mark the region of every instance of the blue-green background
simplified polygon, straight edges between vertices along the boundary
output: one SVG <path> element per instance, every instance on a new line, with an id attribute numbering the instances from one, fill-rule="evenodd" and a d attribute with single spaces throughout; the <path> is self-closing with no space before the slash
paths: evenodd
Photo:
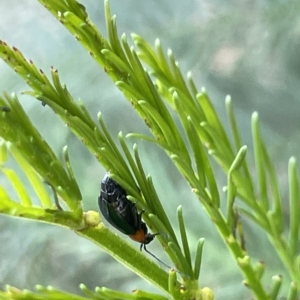
<path id="1" fill-rule="evenodd" d="M 259 111 L 263 135 L 277 170 L 282 193 L 284 212 L 288 214 L 287 160 L 292 155 L 299 157 L 300 125 L 299 111 L 300 69 L 300 1 L 245 1 L 156 0 L 148 1 L 129 0 L 123 1 L 111 0 L 111 9 L 116 15 L 120 35 L 125 32 L 129 39 L 132 32 L 139 34 L 152 44 L 158 36 L 166 49 L 172 49 L 183 72 L 192 71 L 197 87 L 205 86 L 218 112 L 228 128 L 223 100 L 228 93 L 232 96 L 243 141 L 250 148 L 248 159 L 253 167 L 250 118 L 253 111 Z M 85 283 L 88 287 L 105 286 L 129 292 L 136 288 L 157 291 L 91 243 L 66 230 L 45 224 L 11 218 L 0 215 L 0 285 L 8 284 L 23 288 L 31 288 L 36 284 L 48 285 L 78 293 L 78 283 Z M 82 98 L 95 120 L 98 111 L 102 111 L 105 122 L 115 137 L 119 131 L 148 133 L 148 129 L 137 116 L 131 106 L 90 56 L 51 14 L 35 0 L 0 0 L 0 39 L 18 48 L 48 75 L 51 65 L 59 70 L 61 81 L 65 83 L 75 99 Z M 203 265 L 200 283 L 212 288 L 217 299 L 251 299 L 251 294 L 242 283 L 242 277 L 236 264 L 229 254 L 211 222 L 183 179 L 162 151 L 144 142 L 137 141 L 146 172 L 150 174 L 177 232 L 176 211 L 177 205 L 182 204 L 188 230 L 188 236 L 194 253 L 196 241 L 202 236 L 206 239 L 203 257 Z M 64 145 L 68 145 L 72 164 L 83 196 L 84 209 L 98 210 L 97 198 L 104 169 L 48 107 L 44 107 L 35 99 L 19 94 L 28 88 L 20 78 L 0 60 L 0 91 L 15 92 L 36 126 L 59 156 Z M 286 275 L 275 252 L 260 229 L 243 218 L 246 235 L 246 246 L 254 261 L 263 260 L 268 271 L 264 278 L 266 287 L 271 286 L 271 276 L 277 274 Z M 84 4 L 92 20 L 106 36 L 102 1 L 84 0 Z M 171 264 L 156 241 L 147 247 L 167 263 Z M 226 184 L 226 175 L 218 168 L 217 176 L 220 189 Z M 0 182 L 14 195 L 11 186 L 0 173 Z M 284 277 L 285 288 L 290 280 Z M 286 296 L 286 288 L 281 294 Z"/>

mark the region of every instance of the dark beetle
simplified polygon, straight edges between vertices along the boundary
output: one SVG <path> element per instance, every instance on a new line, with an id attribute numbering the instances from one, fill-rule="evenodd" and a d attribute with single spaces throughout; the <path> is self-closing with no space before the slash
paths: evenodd
<path id="1" fill-rule="evenodd" d="M 145 245 L 150 243 L 158 233 L 156 234 L 152 234 L 148 233 L 148 229 L 146 225 L 141 218 L 143 211 L 139 214 L 137 210 L 136 204 L 127 199 L 127 192 L 115 181 L 109 177 L 109 173 L 107 173 L 103 179 L 101 183 L 101 190 L 100 195 L 98 198 L 98 204 L 101 212 L 105 219 L 114 227 L 134 240 L 141 243 L 140 250 L 144 248 L 146 252 L 154 256 L 154 255 L 147 250 Z"/>

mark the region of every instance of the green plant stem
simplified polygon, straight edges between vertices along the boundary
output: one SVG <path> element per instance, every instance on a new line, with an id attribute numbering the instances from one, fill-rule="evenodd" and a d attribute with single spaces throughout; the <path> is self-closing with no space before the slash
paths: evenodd
<path id="1" fill-rule="evenodd" d="M 233 236 L 230 229 L 227 224 L 226 220 L 223 217 L 220 211 L 209 205 L 205 205 L 205 207 L 218 229 L 221 235 L 224 239 L 230 250 L 232 254 L 236 260 L 242 260 L 246 257 L 245 252 L 237 241 Z M 261 281 L 257 278 L 254 267 L 253 268 L 252 264 L 247 262 L 246 267 L 242 267 L 242 271 L 246 279 L 247 284 L 252 290 L 258 299 L 264 300 L 268 299 L 267 293 L 263 287 Z"/>
<path id="2" fill-rule="evenodd" d="M 293 257 L 289 249 L 289 247 L 286 241 L 283 237 L 276 235 L 272 236 L 270 236 L 270 240 L 271 242 L 274 246 L 278 254 L 289 273 L 289 274 L 292 279 L 296 284 L 299 288 L 300 284 L 300 277 L 299 266 L 297 265 L 296 258 Z"/>
<path id="3" fill-rule="evenodd" d="M 156 264 L 139 251 L 138 249 L 132 246 L 127 243 L 122 239 L 108 230 L 104 225 L 100 223 L 97 227 L 93 228 L 87 228 L 76 232 L 80 235 L 91 240 L 102 248 L 113 257 L 142 277 L 151 282 L 165 292 L 168 293 L 168 274 Z"/>

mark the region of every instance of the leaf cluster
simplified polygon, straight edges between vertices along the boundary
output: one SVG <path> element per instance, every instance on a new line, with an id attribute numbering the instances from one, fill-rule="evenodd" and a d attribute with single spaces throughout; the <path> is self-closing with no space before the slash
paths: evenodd
<path id="1" fill-rule="evenodd" d="M 10 197 L 2 186 L 0 190 L 0 213 L 49 222 L 70 228 L 83 237 L 91 240 L 132 270 L 157 286 L 172 299 L 213 299 L 213 292 L 208 288 L 199 288 L 198 283 L 200 272 L 204 239 L 200 238 L 196 246 L 196 256 L 192 257 L 181 206 L 176 211 L 180 231 L 178 238 L 155 190 L 151 176 L 146 175 L 136 143 L 131 151 L 127 145 L 126 138 L 146 140 L 162 148 L 188 183 L 211 219 L 243 274 L 245 285 L 249 287 L 257 299 L 276 299 L 283 279 L 277 274 L 272 279 L 272 285 L 269 290 L 261 283 L 265 267 L 263 263 L 253 264 L 246 249 L 241 214 L 247 217 L 263 230 L 273 245 L 290 276 L 291 283 L 288 299 L 296 299 L 300 285 L 299 258 L 299 181 L 295 157 L 289 160 L 290 216 L 288 230 L 284 228 L 282 202 L 276 173 L 260 132 L 258 113 L 253 113 L 251 122 L 255 159 L 255 176 L 251 175 L 250 165 L 246 160 L 247 146 L 243 145 L 230 98 L 226 98 L 225 105 L 231 130 L 231 137 L 226 131 L 205 89 L 198 90 L 190 72 L 185 79 L 171 50 L 166 55 L 160 42 L 156 40 L 154 49 L 140 36 L 132 34 L 134 46 L 130 46 L 125 35 L 119 38 L 116 25 L 116 17 L 111 15 L 108 1 L 105 1 L 106 25 L 109 39 L 103 36 L 89 18 L 84 6 L 74 0 L 39 0 L 76 38 L 88 51 L 95 61 L 107 74 L 149 127 L 151 135 L 132 133 L 124 137 L 121 131 L 118 137 L 120 145 L 116 145 L 100 112 L 96 124 L 82 101 L 75 101 L 65 86 L 61 84 L 57 69 L 51 68 L 51 80 L 30 61 L 26 60 L 18 49 L 0 41 L 0 56 L 32 89 L 26 92 L 54 111 L 104 167 L 111 172 L 111 176 L 129 193 L 128 199 L 135 202 L 140 210 L 145 210 L 143 217 L 153 232 L 165 233 L 157 237 L 174 265 L 168 274 L 157 265 L 113 233 L 100 222 L 97 212 L 83 212 L 81 195 L 72 170 L 66 146 L 63 151 L 64 165 L 56 156 L 27 116 L 16 96 L 4 95 L 0 100 L 1 170 L 13 184 L 19 197 L 19 201 Z M 87 299 L 50 288 L 37 287 L 39 294 L 10 287 L 0 294 L 5 299 Z M 92 292 L 82 285 L 81 290 L 91 299 L 167 299 L 167 297 L 137 290 L 130 294 L 99 288 Z M 40 206 L 34 205 L 15 171 L 4 166 L 9 154 L 15 159 L 29 179 L 40 201 Z M 227 176 L 226 194 L 226 210 L 222 212 L 220 192 L 212 164 L 213 159 Z M 44 181 L 54 189 L 54 202 L 46 191 Z"/>

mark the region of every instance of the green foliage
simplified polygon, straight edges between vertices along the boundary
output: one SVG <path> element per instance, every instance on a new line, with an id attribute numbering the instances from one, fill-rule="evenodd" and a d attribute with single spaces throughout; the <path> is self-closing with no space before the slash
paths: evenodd
<path id="1" fill-rule="evenodd" d="M 230 98 L 226 98 L 225 104 L 233 139 L 228 135 L 205 90 L 198 90 L 190 72 L 185 79 L 172 52 L 165 53 L 160 42 L 156 41 L 154 50 L 143 38 L 135 34 L 131 36 L 136 47 L 130 46 L 125 35 L 118 37 L 115 16 L 111 16 L 109 5 L 105 0 L 106 23 L 108 35 L 107 41 L 89 18 L 85 8 L 74 0 L 39 0 L 76 38 L 88 51 L 97 63 L 114 82 L 147 125 L 152 135 L 144 135 L 137 132 L 125 136 L 119 134 L 119 147 L 115 142 L 104 122 L 105 117 L 99 113 L 97 124 L 81 101 L 75 101 L 65 86 L 61 84 L 57 70 L 51 69 L 52 81 L 30 61 L 26 60 L 17 48 L 8 46 L 5 42 L 0 41 L 0 56 L 32 89 L 26 92 L 53 110 L 105 168 L 111 172 L 111 176 L 129 193 L 128 199 L 135 202 L 140 210 L 145 210 L 143 217 L 153 232 L 165 233 L 156 236 L 175 267 L 167 273 L 120 237 L 115 235 L 99 221 L 98 213 L 90 211 L 83 213 L 82 197 L 72 170 L 66 146 L 63 151 L 64 166 L 60 161 L 27 116 L 16 96 L 5 95 L 0 99 L 1 141 L 0 156 L 1 170 L 13 184 L 19 199 L 12 199 L 2 186 L 0 190 L 0 213 L 47 222 L 67 227 L 84 238 L 89 239 L 136 273 L 161 289 L 165 295 L 160 295 L 137 290 L 130 294 L 98 287 L 94 292 L 82 285 L 81 289 L 87 296 L 81 297 L 51 288 L 37 287 L 38 292 L 22 291 L 9 286 L 0 293 L 2 299 L 209 299 L 213 299 L 213 292 L 208 288 L 199 287 L 198 282 L 200 274 L 204 239 L 200 238 L 197 245 L 189 245 L 181 206 L 176 210 L 180 233 L 180 242 L 159 199 L 151 178 L 144 170 L 141 158 L 136 143 L 131 151 L 126 142 L 126 138 L 146 140 L 162 148 L 186 180 L 213 222 L 244 276 L 244 282 L 251 290 L 257 299 L 276 299 L 282 283 L 282 277 L 278 275 L 273 276 L 270 290 L 263 285 L 262 280 L 265 266 L 261 263 L 254 265 L 245 247 L 245 239 L 240 214 L 245 215 L 262 229 L 275 248 L 290 277 L 291 285 L 288 300 L 297 299 L 300 282 L 299 257 L 299 182 L 295 157 L 289 161 L 290 216 L 288 230 L 284 230 L 282 204 L 276 173 L 260 132 L 258 113 L 252 115 L 252 130 L 256 176 L 251 176 L 249 164 L 246 160 L 247 147 L 243 145 Z M 32 203 L 24 185 L 14 170 L 4 166 L 10 154 L 28 178 L 40 201 L 39 205 Z M 221 207 L 220 193 L 216 180 L 215 171 L 212 166 L 213 159 L 227 175 L 227 200 L 225 211 Z M 54 190 L 54 201 L 47 191 L 45 182 Z M 192 259 L 191 246 L 197 254 Z"/>

